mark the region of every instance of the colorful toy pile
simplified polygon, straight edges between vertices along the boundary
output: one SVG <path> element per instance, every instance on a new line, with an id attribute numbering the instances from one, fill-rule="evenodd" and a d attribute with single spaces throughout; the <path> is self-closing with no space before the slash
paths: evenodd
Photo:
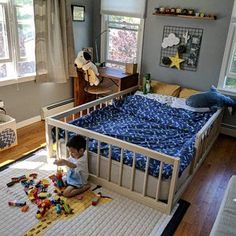
<path id="1" fill-rule="evenodd" d="M 27 195 L 29 200 L 37 205 L 38 209 L 36 215 L 36 219 L 40 219 L 45 216 L 47 212 L 51 207 L 55 207 L 55 212 L 58 214 L 72 214 L 73 210 L 70 207 L 65 201 L 66 200 L 61 199 L 56 195 L 52 197 L 52 194 L 48 192 L 48 188 L 50 184 L 49 179 L 42 179 L 35 184 L 35 180 L 37 177 L 37 173 L 32 173 L 27 177 L 24 175 L 17 177 L 12 178 L 11 181 L 6 185 L 10 187 L 17 183 L 21 183 L 24 188 L 24 191 Z M 59 170 L 56 174 L 49 177 L 53 182 L 56 189 L 56 192 L 60 194 L 64 187 L 64 184 L 62 180 L 63 173 Z M 22 202 L 14 200 L 8 202 L 9 206 L 21 207 L 22 212 L 28 211 L 29 207 L 26 202 Z"/>
<path id="2" fill-rule="evenodd" d="M 63 175 L 63 171 L 57 171 L 57 173 L 48 177 L 52 182 L 55 188 L 54 190 L 57 194 L 52 196 L 52 194 L 48 192 L 48 188 L 51 182 L 47 179 L 42 179 L 37 182 L 34 180 L 37 178 L 37 174 L 33 173 L 28 176 L 24 175 L 17 177 L 12 178 L 10 183 L 7 184 L 8 187 L 10 187 L 17 183 L 21 183 L 24 188 L 24 191 L 28 197 L 31 202 L 37 205 L 38 209 L 36 215 L 36 219 L 41 219 L 48 213 L 49 209 L 54 208 L 56 214 L 63 214 L 67 215 L 69 214 L 73 214 L 73 210 L 66 201 L 65 199 L 61 198 L 62 192 L 65 187 L 64 183 L 62 179 Z M 107 196 L 103 196 L 101 192 L 96 194 L 94 191 L 101 188 L 103 186 L 97 185 L 92 191 L 94 196 L 91 200 L 91 205 L 96 206 L 99 202 L 101 198 L 111 198 Z M 29 207 L 26 202 L 13 200 L 8 202 L 8 206 L 21 207 L 22 212 L 28 211 Z M 76 197 L 77 200 L 83 200 L 83 195 L 81 194 Z"/>

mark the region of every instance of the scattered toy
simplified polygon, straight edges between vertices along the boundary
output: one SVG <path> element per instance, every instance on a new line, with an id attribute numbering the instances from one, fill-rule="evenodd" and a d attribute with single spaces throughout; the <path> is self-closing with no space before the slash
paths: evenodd
<path id="1" fill-rule="evenodd" d="M 21 207 L 21 211 L 23 212 L 27 212 L 29 208 L 29 206 L 27 205 L 23 205 L 25 206 Z"/>
<path id="2" fill-rule="evenodd" d="M 8 205 L 11 206 L 21 207 L 26 205 L 26 202 L 14 201 L 10 201 L 9 200 Z"/>

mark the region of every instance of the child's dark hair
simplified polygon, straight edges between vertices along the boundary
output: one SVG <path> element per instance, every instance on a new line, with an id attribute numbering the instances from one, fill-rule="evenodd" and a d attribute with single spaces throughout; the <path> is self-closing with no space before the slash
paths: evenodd
<path id="1" fill-rule="evenodd" d="M 85 151 L 86 149 L 86 142 L 85 138 L 79 135 L 77 135 L 73 136 L 67 143 L 66 146 L 70 148 L 70 147 L 75 148 L 78 152 L 82 147 Z"/>

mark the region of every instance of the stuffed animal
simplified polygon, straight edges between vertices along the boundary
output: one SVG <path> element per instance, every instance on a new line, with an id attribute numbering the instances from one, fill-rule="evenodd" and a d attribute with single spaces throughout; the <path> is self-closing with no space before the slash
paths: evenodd
<path id="1" fill-rule="evenodd" d="M 204 107 L 210 108 L 211 111 L 216 111 L 218 108 L 226 106 L 227 107 L 232 107 L 234 111 L 236 108 L 236 101 L 229 97 L 224 95 L 217 91 L 217 89 L 213 86 L 212 86 L 209 91 L 201 93 L 195 94 L 186 99 L 186 104 L 189 106 L 196 108 L 206 108 Z"/>
<path id="2" fill-rule="evenodd" d="M 90 54 L 89 53 L 84 51 L 80 51 L 77 56 L 75 60 L 75 62 L 76 66 L 80 69 L 83 69 L 85 73 L 85 80 L 89 82 L 90 86 L 94 86 L 93 85 L 97 86 L 100 82 L 98 75 L 99 75 L 97 67 L 92 63 Z"/>

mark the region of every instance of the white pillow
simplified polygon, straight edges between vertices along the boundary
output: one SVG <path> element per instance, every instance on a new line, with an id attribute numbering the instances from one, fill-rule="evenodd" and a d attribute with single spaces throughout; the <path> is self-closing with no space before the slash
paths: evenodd
<path id="1" fill-rule="evenodd" d="M 177 98 L 171 105 L 171 107 L 176 108 L 180 108 L 196 112 L 208 112 L 211 110 L 208 108 L 194 108 L 187 105 L 186 104 L 186 99 L 181 98 Z"/>
<path id="2" fill-rule="evenodd" d="M 155 100 L 163 104 L 171 105 L 177 98 L 172 96 L 163 95 L 155 93 L 142 94 L 144 93 L 140 91 L 136 91 L 134 95 L 144 96 L 144 97 Z"/>

